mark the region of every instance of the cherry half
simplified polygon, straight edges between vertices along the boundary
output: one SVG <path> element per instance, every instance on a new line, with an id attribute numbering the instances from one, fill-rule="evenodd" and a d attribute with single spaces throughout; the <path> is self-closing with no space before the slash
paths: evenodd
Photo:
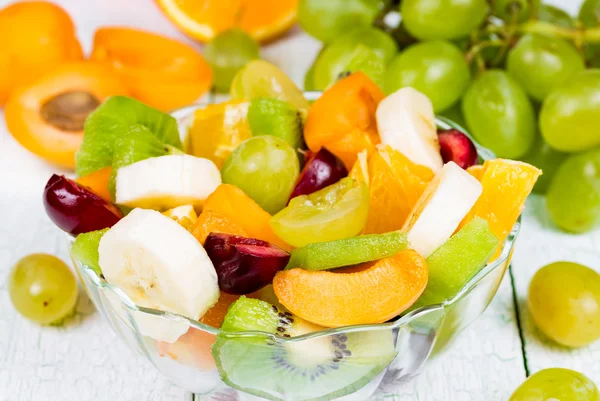
<path id="1" fill-rule="evenodd" d="M 348 172 L 342 161 L 326 149 L 322 147 L 317 153 L 310 152 L 309 157 L 305 163 L 301 173 L 294 189 L 290 196 L 290 200 L 296 196 L 309 194 L 335 183 L 348 175 Z"/>
<path id="2" fill-rule="evenodd" d="M 440 147 L 440 152 L 444 163 L 452 161 L 462 168 L 465 169 L 477 163 L 478 157 L 477 149 L 471 140 L 463 133 L 455 129 L 451 129 L 447 130 L 442 130 L 438 131 L 438 136 Z"/>
<path id="3" fill-rule="evenodd" d="M 290 255 L 285 251 L 265 241 L 220 233 L 210 233 L 206 239 L 204 247 L 216 270 L 220 289 L 226 293 L 238 295 L 248 294 L 256 291 L 271 283 L 277 271 L 283 270 L 289 261 Z"/>
<path id="4" fill-rule="evenodd" d="M 60 229 L 74 235 L 111 227 L 121 219 L 123 215 L 116 205 L 108 202 L 79 184 L 65 177 L 54 174 L 48 181 L 44 190 L 43 201 L 46 212 L 49 217 Z"/>

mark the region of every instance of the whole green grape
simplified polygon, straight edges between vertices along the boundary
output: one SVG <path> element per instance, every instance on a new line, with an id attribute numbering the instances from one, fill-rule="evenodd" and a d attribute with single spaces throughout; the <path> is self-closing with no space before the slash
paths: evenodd
<path id="1" fill-rule="evenodd" d="M 212 39 L 212 41 L 206 45 L 204 53 L 205 58 L 212 68 L 214 76 L 214 86 L 217 91 L 223 93 L 227 93 L 234 76 L 245 64 L 251 60 L 259 58 L 259 45 L 255 40 L 243 31 L 239 29 L 232 29 L 220 33 Z"/>
<path id="2" fill-rule="evenodd" d="M 78 293 L 76 279 L 66 264 L 54 256 L 46 254 L 31 254 L 18 261 L 11 271 L 8 281 L 8 290 L 11 302 L 17 311 L 26 318 L 43 325 L 58 323 L 73 311 L 77 303 Z"/>
<path id="3" fill-rule="evenodd" d="M 553 400 L 560 401 L 600 401 L 600 394 L 594 382 L 584 375 L 578 372 L 572 370 L 559 368 L 550 368 L 539 371 L 532 375 L 516 389 L 508 401 L 549 401 Z"/>
<path id="4" fill-rule="evenodd" d="M 574 28 L 576 24 L 575 20 L 564 10 L 554 6 L 547 4 L 541 4 L 538 8 L 538 19 L 541 21 L 548 22 L 555 25 L 567 28 Z"/>
<path id="5" fill-rule="evenodd" d="M 409 33 L 420 40 L 454 39 L 467 36 L 481 24 L 487 16 L 488 6 L 486 0 L 403 0 L 400 5 L 401 14 L 406 28 Z"/>
<path id="6" fill-rule="evenodd" d="M 499 157 L 514 159 L 522 156 L 528 152 L 535 138 L 536 128 L 535 113 L 525 91 L 520 86 L 509 74 L 504 71 L 491 69 L 481 73 L 468 88 L 462 100 L 462 110 L 470 132 L 480 144 L 490 149 Z"/>
<path id="7" fill-rule="evenodd" d="M 511 22 L 513 21 L 513 15 L 516 14 L 516 22 L 522 22 L 528 19 L 531 14 L 531 10 L 533 7 L 537 8 L 540 6 L 541 0 L 496 0 L 493 4 L 493 15 L 504 20 L 504 21 Z"/>
<path id="8" fill-rule="evenodd" d="M 545 266 L 536 272 L 530 283 L 527 301 L 528 308 L 534 321 L 539 329 L 550 338 L 562 345 L 570 347 L 577 347 L 584 346 L 600 338 L 600 276 L 596 271 L 580 264 L 569 262 L 556 262 Z"/>
<path id="9" fill-rule="evenodd" d="M 273 136 L 257 136 L 246 140 L 235 149 L 226 161 L 221 171 L 223 183 L 235 185 L 242 190 L 268 212 L 273 214 L 284 208 L 293 190 L 299 175 L 299 163 L 298 158 L 294 150 L 288 143 L 281 139 Z"/>
<path id="10" fill-rule="evenodd" d="M 585 69 L 584 61 L 573 45 L 559 38 L 554 38 L 538 35 L 524 35 L 517 43 L 513 49 L 509 52 L 507 60 L 507 70 L 521 85 L 531 97 L 541 102 L 555 88 L 559 86 L 576 73 Z"/>
<path id="11" fill-rule="evenodd" d="M 538 179 L 533 189 L 534 192 L 540 194 L 545 194 L 547 191 L 553 178 L 561 164 L 566 158 L 568 154 L 556 150 L 546 143 L 540 134 L 538 133 L 534 142 L 529 152 L 523 156 L 521 160 L 537 167 L 543 171 L 543 173 Z"/>
<path id="12" fill-rule="evenodd" d="M 471 79 L 470 70 L 463 53 L 452 43 L 445 41 L 429 41 L 415 44 L 410 46 L 392 60 L 386 70 L 384 77 L 384 89 L 385 93 L 391 93 L 403 87 L 410 86 L 427 95 L 432 102 L 435 111 L 440 112 L 449 108 L 459 100 L 466 90 Z"/>
<path id="13" fill-rule="evenodd" d="M 342 34 L 352 30 L 371 26 L 379 11 L 381 3 L 379 0 L 300 0 L 297 9 L 299 23 L 306 32 L 325 43 L 329 43 Z"/>
<path id="14" fill-rule="evenodd" d="M 548 189 L 546 202 L 550 216 L 556 225 L 562 229 L 571 232 L 578 233 L 587 232 L 600 222 L 600 147 L 579 154 L 571 155 L 560 165 L 553 178 Z"/>
<path id="15" fill-rule="evenodd" d="M 550 145 L 558 150 L 566 152 L 576 152 L 586 150 L 600 145 L 600 130 L 598 126 L 600 119 L 600 69 L 590 69 L 577 73 L 550 93 L 544 100 L 539 118 L 541 131 L 544 138 Z"/>

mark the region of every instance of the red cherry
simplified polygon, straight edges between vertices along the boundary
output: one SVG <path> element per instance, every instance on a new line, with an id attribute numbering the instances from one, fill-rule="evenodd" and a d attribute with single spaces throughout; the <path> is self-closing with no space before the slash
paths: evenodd
<path id="1" fill-rule="evenodd" d="M 216 270 L 220 289 L 226 293 L 240 295 L 252 293 L 271 283 L 276 273 L 284 269 L 289 260 L 290 256 L 287 252 L 265 241 L 220 233 L 210 233 L 206 239 L 204 247 Z"/>
<path id="2" fill-rule="evenodd" d="M 471 140 L 463 133 L 455 129 L 451 129 L 447 130 L 442 130 L 438 131 L 438 135 L 440 146 L 440 152 L 444 163 L 452 161 L 462 168 L 465 169 L 477 163 L 478 157 L 477 149 Z"/>
<path id="3" fill-rule="evenodd" d="M 54 174 L 48 181 L 44 190 L 43 201 L 46 212 L 50 219 L 61 229 L 73 235 L 111 227 L 123 217 L 122 212 L 113 204 L 106 201 L 84 187 L 65 177 Z"/>
<path id="4" fill-rule="evenodd" d="M 321 148 L 317 153 L 311 153 L 305 164 L 294 189 L 290 197 L 290 200 L 295 197 L 301 195 L 309 194 L 335 183 L 348 175 L 348 171 L 340 159 L 339 159 L 325 148 Z"/>

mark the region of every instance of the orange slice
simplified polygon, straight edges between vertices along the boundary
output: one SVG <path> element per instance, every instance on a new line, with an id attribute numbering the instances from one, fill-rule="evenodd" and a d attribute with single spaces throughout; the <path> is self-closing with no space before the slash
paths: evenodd
<path id="1" fill-rule="evenodd" d="M 247 117 L 249 102 L 236 100 L 226 102 L 214 105 L 210 105 L 195 112 L 194 120 L 188 132 L 189 150 L 194 156 L 207 158 L 213 161 L 217 166 L 220 169 L 233 150 L 245 140 L 252 136 Z"/>
<path id="2" fill-rule="evenodd" d="M 225 215 L 214 210 L 206 209 L 206 206 L 205 209 L 200 215 L 192 227 L 190 231 L 198 240 L 203 246 L 206 238 L 211 232 L 223 233 L 248 237 L 248 233 L 245 229 Z"/>
<path id="3" fill-rule="evenodd" d="M 265 42 L 283 34 L 295 23 L 298 0 L 156 0 L 163 11 L 177 26 L 193 38 L 206 42 L 210 40 L 218 33 L 228 29 L 236 27 L 245 31 L 258 41 Z"/>

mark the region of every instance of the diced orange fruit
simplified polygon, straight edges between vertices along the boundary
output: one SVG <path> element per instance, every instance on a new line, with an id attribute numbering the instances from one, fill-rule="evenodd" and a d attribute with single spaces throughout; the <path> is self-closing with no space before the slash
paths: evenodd
<path id="1" fill-rule="evenodd" d="M 348 325 L 377 323 L 384 322 L 398 315 L 412 305 L 424 290 L 428 279 L 428 272 L 425 259 L 412 250 L 405 250 L 394 256 L 347 269 L 340 269 L 332 271 L 310 271 L 299 268 L 278 272 L 274 279 L 273 285 L 275 293 L 282 304 L 297 316 L 316 324 L 328 327 L 338 327 Z"/>
<path id="2" fill-rule="evenodd" d="M 218 302 L 202 316 L 198 321 L 216 328 L 220 328 L 223 322 L 229 308 L 233 303 L 239 299 L 240 295 L 234 295 L 221 292 Z"/>
<path id="3" fill-rule="evenodd" d="M 261 239 L 288 251 L 293 248 L 275 235 L 270 226 L 269 222 L 271 218 L 270 214 L 264 210 L 238 187 L 228 184 L 222 184 L 206 199 L 203 208 L 203 214 L 207 211 L 216 211 L 245 230 L 251 238 Z"/>
<path id="4" fill-rule="evenodd" d="M 153 107 L 166 111 L 172 110 L 193 103 L 212 86 L 212 71 L 199 52 L 187 44 L 149 32 L 130 28 L 118 27 L 106 27 L 98 29 L 95 33 L 91 59 L 109 66 L 121 75 L 134 97 Z"/>
<path id="5" fill-rule="evenodd" d="M 83 137 L 84 118 L 109 96 L 130 94 L 117 74 L 104 66 L 91 62 L 75 62 L 60 65 L 37 79 L 30 85 L 17 90 L 11 96 L 5 108 L 5 117 L 8 129 L 19 143 L 33 153 L 57 165 L 68 168 L 73 168 L 75 164 L 74 154 L 80 147 Z"/>
<path id="6" fill-rule="evenodd" d="M 501 242 L 497 255 L 501 250 L 504 241 L 508 235 L 525 206 L 525 202 L 539 176 L 543 173 L 537 168 L 524 162 L 502 159 L 493 159 L 485 162 L 482 168 L 467 170 L 476 177 L 479 175 L 483 190 L 481 195 L 469 213 L 460 224 L 458 229 L 463 227 L 476 216 L 487 220 L 491 230 Z"/>
<path id="7" fill-rule="evenodd" d="M 12 92 L 18 87 L 29 84 L 48 71 L 65 62 L 78 61 L 83 59 L 83 54 L 81 46 L 75 34 L 75 30 L 72 20 L 63 8 L 50 2 L 42 1 L 15 2 L 0 11 L 0 105 L 5 103 Z"/>
<path id="8" fill-rule="evenodd" d="M 189 150 L 194 156 L 207 158 L 213 161 L 217 166 L 220 169 L 233 150 L 245 140 L 252 136 L 247 117 L 249 102 L 236 100 L 208 106 L 197 110 L 194 115 L 194 120 L 188 132 Z"/>
<path id="9" fill-rule="evenodd" d="M 203 245 L 208 235 L 212 232 L 223 233 L 248 237 L 247 231 L 241 226 L 225 215 L 215 210 L 206 209 L 206 206 L 204 210 L 200 215 L 191 229 L 191 233 L 197 238 L 199 242 Z"/>
<path id="10" fill-rule="evenodd" d="M 193 38 L 206 42 L 210 40 L 218 33 L 234 27 L 244 30 L 257 40 L 263 42 L 270 40 L 284 33 L 295 23 L 296 11 L 298 0 L 156 0 L 163 11 L 176 25 Z"/>
<path id="11" fill-rule="evenodd" d="M 483 174 L 485 170 L 483 165 L 474 165 L 467 168 L 467 172 L 477 179 L 477 180 L 481 181 Z"/>
<path id="12" fill-rule="evenodd" d="M 307 146 L 314 152 L 318 151 L 321 147 L 325 147 L 343 161 L 349 171 L 357 158 L 357 154 L 365 149 L 369 155 L 375 151 L 375 146 L 380 142 L 377 130 L 375 113 L 378 104 L 385 96 L 381 89 L 362 72 L 357 72 L 338 81 L 324 92 L 320 98 L 315 101 L 309 110 L 304 129 L 304 136 Z"/>
<path id="13" fill-rule="evenodd" d="M 112 202 L 113 201 L 110 193 L 108 189 L 108 184 L 112 169 L 111 167 L 105 167 L 90 174 L 77 178 L 76 182 L 86 187 L 99 196 L 108 202 Z"/>
<path id="14" fill-rule="evenodd" d="M 353 166 L 349 172 L 348 176 L 353 179 L 359 182 L 364 182 L 368 186 L 370 183 L 369 174 L 368 155 L 366 150 L 362 150 L 357 156 L 357 159 Z"/>

